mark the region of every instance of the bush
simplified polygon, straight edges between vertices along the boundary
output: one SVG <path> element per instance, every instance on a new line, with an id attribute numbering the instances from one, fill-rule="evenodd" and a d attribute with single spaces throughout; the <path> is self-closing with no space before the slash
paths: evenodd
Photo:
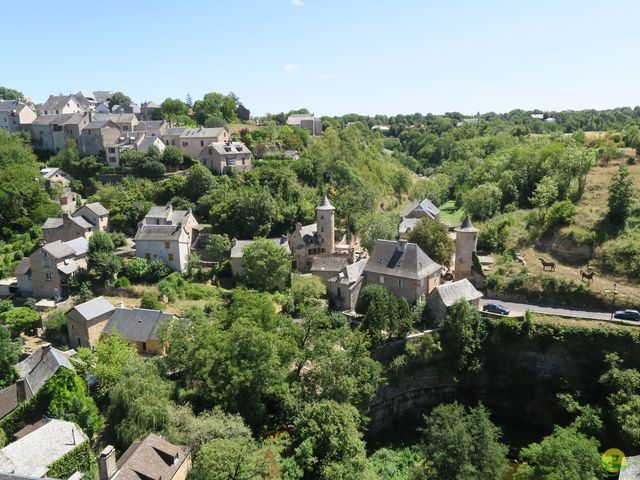
<path id="1" fill-rule="evenodd" d="M 215 291 L 214 287 L 207 285 L 196 283 L 192 283 L 185 280 L 178 272 L 174 272 L 158 283 L 158 288 L 162 294 L 166 295 L 169 301 L 173 302 L 179 299 L 201 300 L 212 296 Z"/>
<path id="2" fill-rule="evenodd" d="M 126 288 L 131 286 L 131 282 L 130 281 L 127 277 L 121 276 L 116 281 L 114 285 L 117 288 Z"/>
<path id="3" fill-rule="evenodd" d="M 113 232 L 109 234 L 115 248 L 119 248 L 124 246 L 127 245 L 127 238 L 123 233 L 119 232 Z"/>
<path id="4" fill-rule="evenodd" d="M 144 281 L 149 275 L 150 269 L 150 265 L 148 261 L 144 258 L 131 258 L 127 263 L 124 270 L 125 274 L 128 278 L 134 282 Z"/>
<path id="5" fill-rule="evenodd" d="M 479 227 L 477 246 L 479 251 L 501 253 L 507 248 L 510 231 L 510 222 L 508 217 L 504 216 L 500 216 L 486 222 Z"/>
<path id="6" fill-rule="evenodd" d="M 149 263 L 149 269 L 147 277 L 150 282 L 156 282 L 168 276 L 171 272 L 171 268 L 161 259 L 155 259 Z"/>
<path id="7" fill-rule="evenodd" d="M 66 315 L 60 310 L 56 310 L 53 312 L 51 312 L 43 322 L 45 333 L 46 338 L 50 340 L 54 339 L 66 334 L 67 328 L 67 322 Z"/>
<path id="8" fill-rule="evenodd" d="M 162 305 L 155 293 L 151 291 L 147 291 L 142 295 L 141 300 L 140 307 L 145 309 L 156 310 L 162 310 Z"/>
<path id="9" fill-rule="evenodd" d="M 635 278 L 640 278 L 640 232 L 629 233 L 624 234 L 616 239 L 605 242 L 601 248 L 600 255 L 603 269 L 613 273 L 625 275 Z"/>
<path id="10" fill-rule="evenodd" d="M 0 315 L 0 322 L 7 325 L 13 335 L 18 335 L 21 333 L 26 333 L 31 334 L 35 332 L 35 329 L 40 320 L 40 315 L 35 311 L 27 307 L 14 307 Z"/>

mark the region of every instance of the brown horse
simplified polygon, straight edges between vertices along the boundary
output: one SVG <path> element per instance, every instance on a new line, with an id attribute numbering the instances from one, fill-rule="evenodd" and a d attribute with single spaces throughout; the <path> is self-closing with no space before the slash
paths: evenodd
<path id="1" fill-rule="evenodd" d="M 547 271 L 546 270 L 548 267 L 552 273 L 553 272 L 555 271 L 555 263 L 546 261 L 541 257 L 539 257 L 539 259 L 543 267 L 543 271 Z"/>
<path id="2" fill-rule="evenodd" d="M 593 279 L 595 272 L 585 272 L 581 269 L 580 268 L 581 280 L 584 281 L 586 280 L 589 285 L 593 280 Z"/>

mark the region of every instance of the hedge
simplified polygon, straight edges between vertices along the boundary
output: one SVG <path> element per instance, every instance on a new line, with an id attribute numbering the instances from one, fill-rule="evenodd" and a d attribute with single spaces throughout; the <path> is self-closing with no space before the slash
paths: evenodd
<path id="1" fill-rule="evenodd" d="M 85 473 L 84 478 L 89 479 L 93 479 L 97 470 L 97 464 L 95 459 L 95 455 L 88 441 L 86 441 L 67 453 L 60 458 L 49 465 L 47 476 L 53 478 L 67 478 L 77 471 Z"/>

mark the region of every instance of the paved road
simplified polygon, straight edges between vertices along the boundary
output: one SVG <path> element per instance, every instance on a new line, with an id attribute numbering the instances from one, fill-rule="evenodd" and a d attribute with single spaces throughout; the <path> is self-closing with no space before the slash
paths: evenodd
<path id="1" fill-rule="evenodd" d="M 564 307 L 556 307 L 542 306 L 531 304 L 527 304 L 508 302 L 483 298 L 481 301 L 481 306 L 487 303 L 497 303 L 505 306 L 510 309 L 514 313 L 524 313 L 527 309 L 533 312 L 551 315 L 555 315 L 594 320 L 608 320 L 612 319 L 612 312 L 601 312 L 582 310 Z M 637 322 L 628 322 L 631 324 L 637 325 Z M 623 321 L 622 321 L 619 323 L 628 323 Z"/>

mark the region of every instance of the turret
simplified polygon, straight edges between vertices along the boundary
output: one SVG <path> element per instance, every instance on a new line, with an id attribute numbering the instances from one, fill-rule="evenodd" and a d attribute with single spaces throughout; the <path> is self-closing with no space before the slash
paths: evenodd
<path id="1" fill-rule="evenodd" d="M 316 219 L 317 227 L 317 233 L 322 253 L 333 254 L 335 251 L 335 209 L 329 201 L 326 195 L 316 209 L 317 215 Z"/>
<path id="2" fill-rule="evenodd" d="M 456 281 L 470 277 L 472 273 L 473 255 L 476 250 L 477 236 L 479 230 L 472 224 L 471 220 L 468 215 L 459 227 L 454 229 L 456 233 L 455 244 L 455 265 L 454 278 Z"/>

